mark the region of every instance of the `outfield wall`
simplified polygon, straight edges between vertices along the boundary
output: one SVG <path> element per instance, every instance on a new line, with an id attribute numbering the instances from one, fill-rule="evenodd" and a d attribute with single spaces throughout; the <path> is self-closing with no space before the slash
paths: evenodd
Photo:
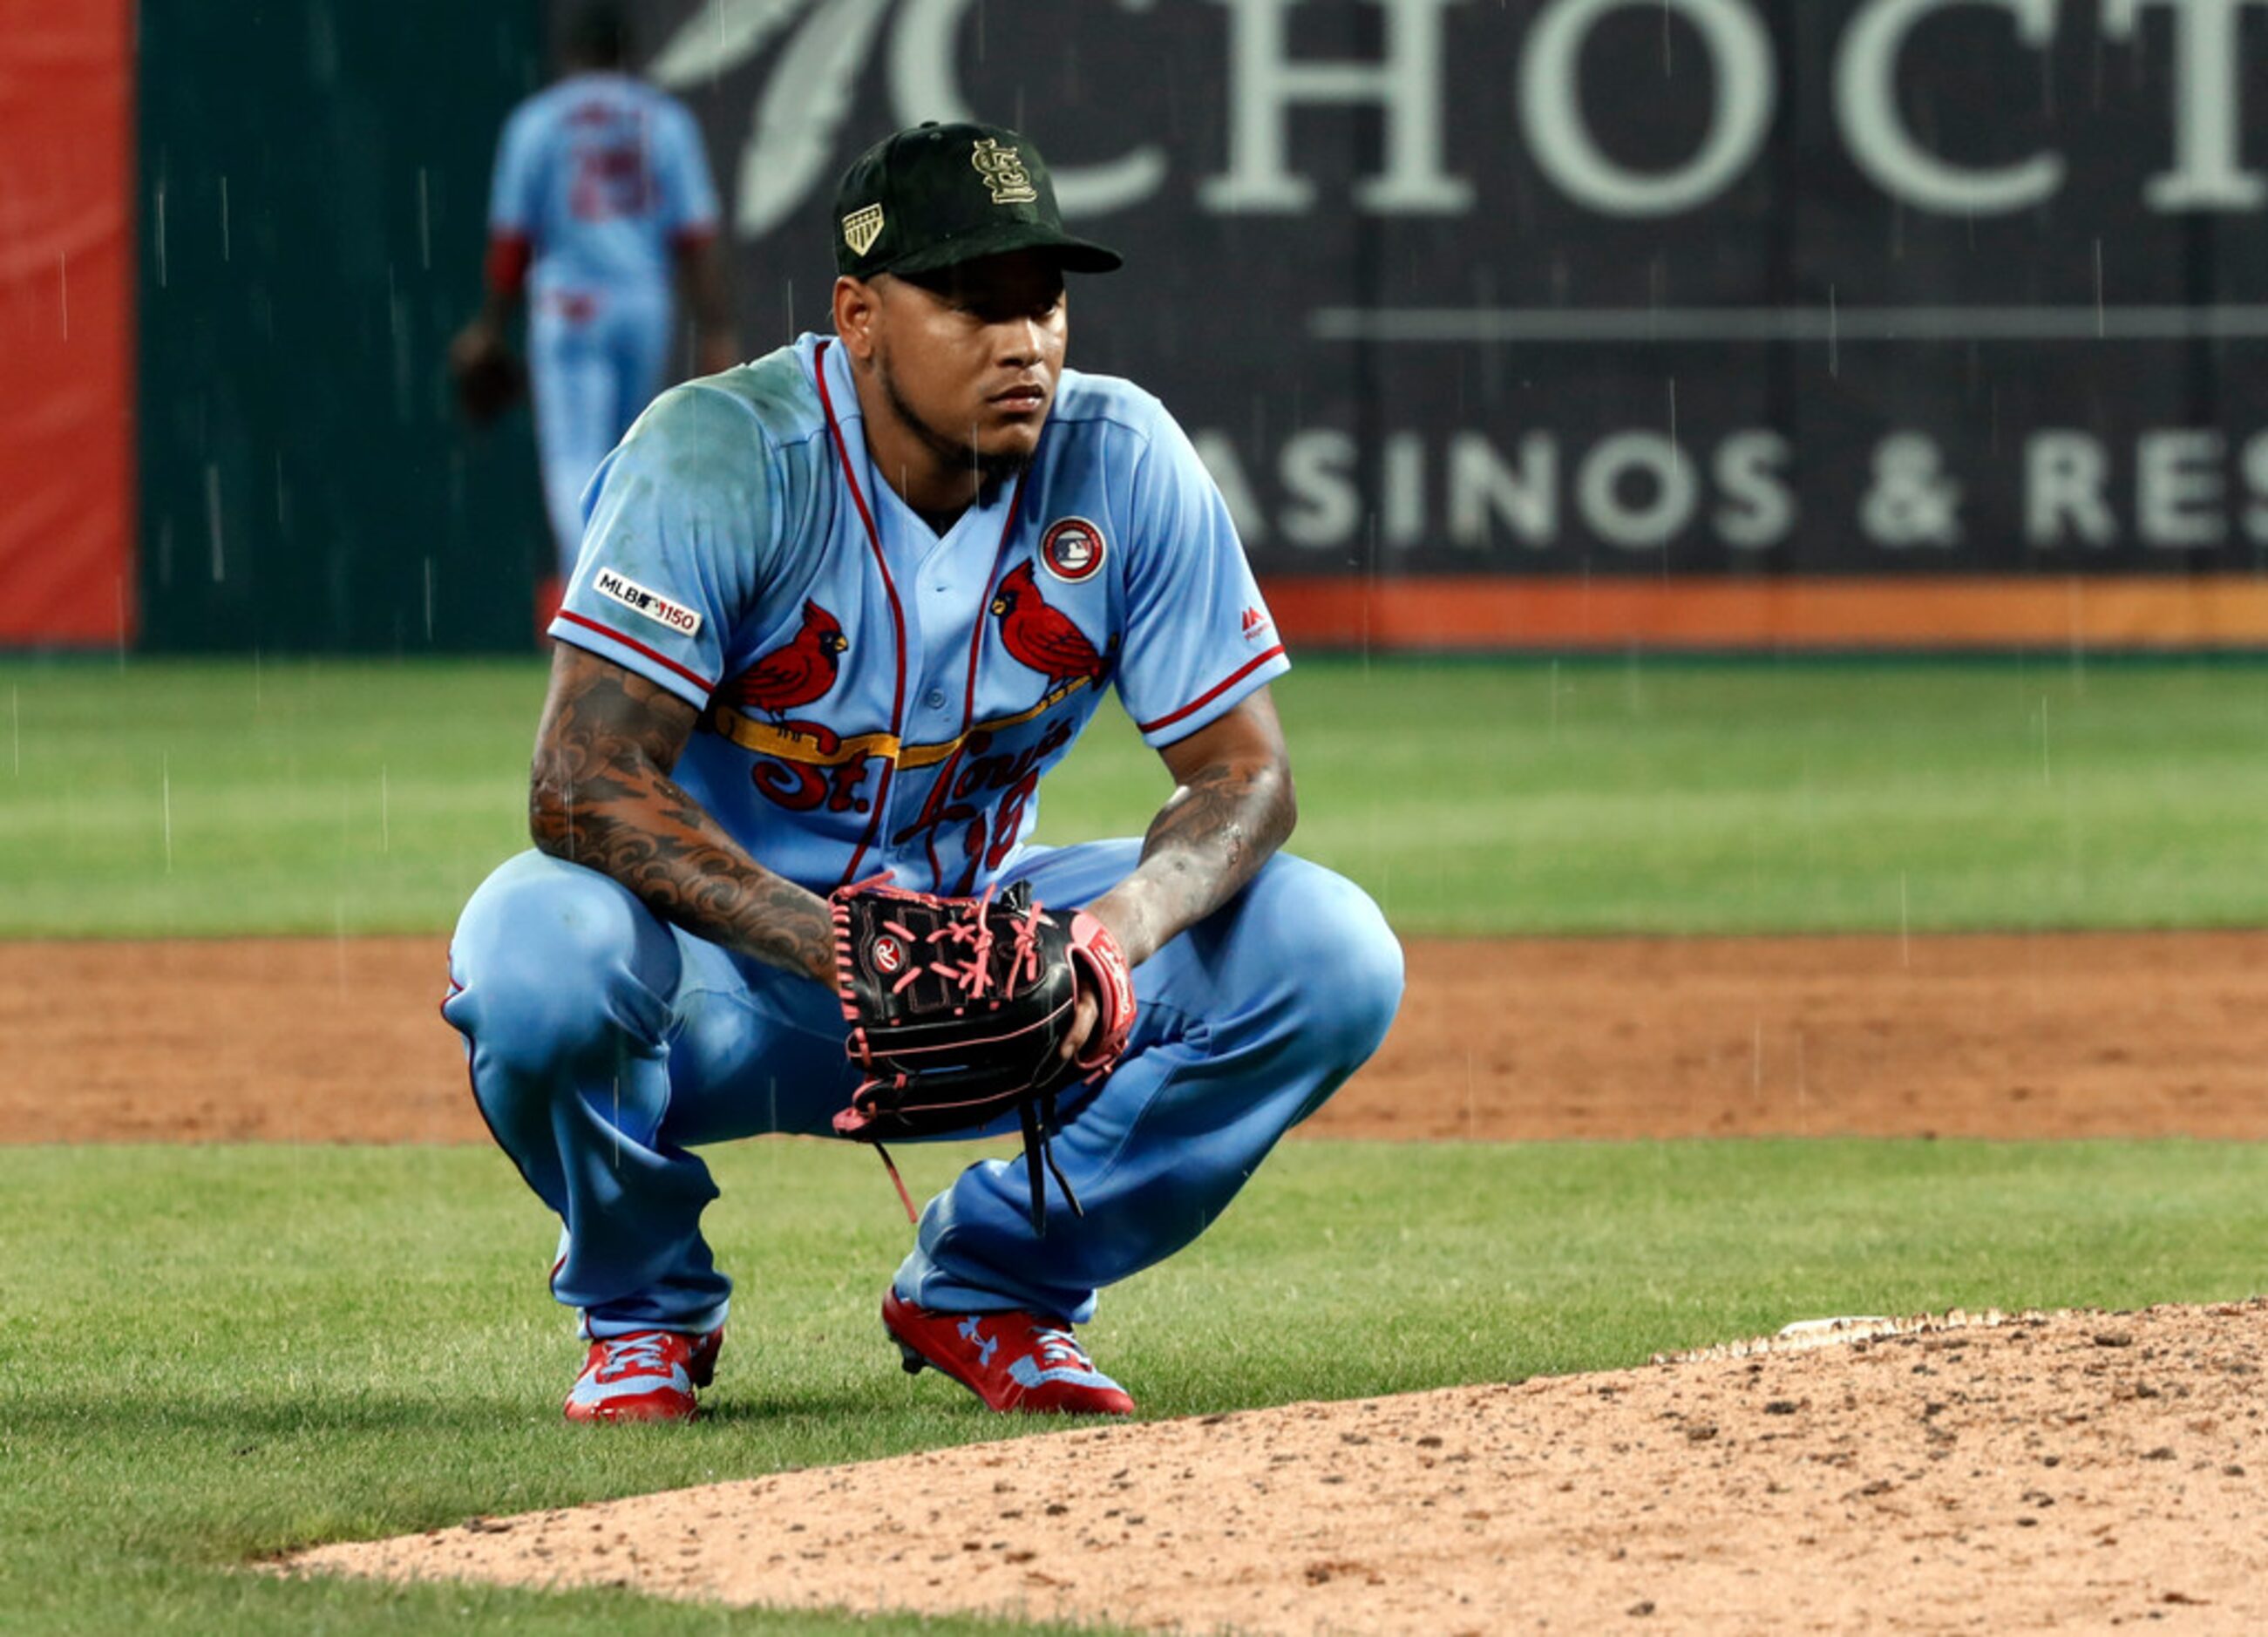
<path id="1" fill-rule="evenodd" d="M 2249 645 L 2268 642 L 2268 605 L 2256 582 L 2268 540 L 2268 10 L 2179 0 L 1182 0 L 972 4 L 969 0 L 858 0 L 716 9 L 706 0 L 656 0 L 648 60 L 702 112 L 733 219 L 747 328 L 766 341 L 823 321 L 834 178 L 860 146 L 898 123 L 974 114 L 1018 125 L 1042 142 L 1077 225 L 1130 254 L 1123 275 L 1076 284 L 1076 361 L 1138 377 L 1176 409 L 1224 484 L 1289 636 L 1402 647 Z"/>
<path id="2" fill-rule="evenodd" d="M 27 0 L 0 0 L 0 646 L 24 642 L 119 648 L 134 636 L 137 596 L 132 576 L 131 215 L 129 205 L 133 115 L 128 0 L 58 7 Z"/>
<path id="3" fill-rule="evenodd" d="M 526 417 L 475 438 L 457 417 L 442 363 L 446 339 L 478 304 L 490 161 L 502 117 L 543 75 L 535 0 L 415 0 L 378 6 L 324 0 L 258 7 L 189 0 L 141 0 L 138 87 L 140 579 L 148 649 L 424 653 L 528 647 L 534 571 L 549 557 Z"/>
<path id="4" fill-rule="evenodd" d="M 982 113 L 1043 140 L 1075 223 L 1130 253 L 1127 272 L 1077 286 L 1075 360 L 1139 379 L 1174 407 L 1221 481 L 1292 641 L 1412 648 L 2268 647 L 2268 6 L 2205 0 L 647 0 L 637 57 L 701 119 L 730 218 L 741 333 L 753 351 L 826 323 L 833 181 L 860 146 L 901 122 Z M 503 114 L 545 76 L 544 37 L 571 0 L 252 8 L 108 0 L 0 33 L 0 323 L 6 326 L 9 435 L 0 439 L 0 644 L 401 653 L 523 648 L 545 542 L 526 415 L 475 438 L 451 410 L 440 349 L 476 299 L 485 183 Z"/>

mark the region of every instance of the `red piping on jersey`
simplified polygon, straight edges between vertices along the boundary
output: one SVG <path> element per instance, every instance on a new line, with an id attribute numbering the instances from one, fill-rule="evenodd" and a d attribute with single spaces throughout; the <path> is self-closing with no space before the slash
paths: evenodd
<path id="1" fill-rule="evenodd" d="M 822 407 L 849 490 L 865 528 L 886 589 L 893 619 L 896 649 L 895 681 L 890 726 L 891 737 L 902 741 L 907 668 L 907 636 L 902 604 L 886 559 L 878 530 L 858 484 L 842 431 L 834 412 L 824 364 L 829 342 L 821 341 L 814 352 L 814 373 Z M 873 816 L 841 881 L 844 886 L 858 879 L 862 860 L 883 823 L 888 792 L 896 764 L 895 756 L 885 765 L 878 783 Z"/>
<path id="2" fill-rule="evenodd" d="M 1145 734 L 1171 725 L 1198 711 L 1257 668 L 1285 653 L 1284 645 L 1278 644 L 1251 660 L 1214 687 L 1174 712 L 1149 722 L 1138 724 L 1138 730 Z"/>
<path id="3" fill-rule="evenodd" d="M 973 630 L 961 736 L 965 740 L 973 725 L 974 700 L 978 675 L 985 620 L 995 587 L 1001 579 L 1011 540 L 1020 509 L 1021 497 L 1029 471 L 1028 466 L 1019 476 L 987 583 Z"/>
<path id="4" fill-rule="evenodd" d="M 515 296 L 521 291 L 532 258 L 532 245 L 526 236 L 511 233 L 498 233 L 490 237 L 485 263 L 485 276 L 488 287 L 500 296 Z"/>
<path id="5" fill-rule="evenodd" d="M 947 760 L 939 778 L 953 778 L 958 762 L 961 746 L 965 744 L 974 723 L 974 700 L 980 667 L 985 623 L 995 588 L 1001 579 L 1020 511 L 1021 498 L 1029 472 L 1028 467 L 1020 475 L 1006 515 L 994 561 L 973 626 L 967 683 L 964 697 L 964 713 L 954 756 Z M 935 832 L 932 827 L 925 844 L 932 874 L 932 891 L 944 892 L 942 867 L 936 852 Z"/>
<path id="6" fill-rule="evenodd" d="M 714 691 L 715 683 L 652 648 L 589 618 L 563 608 L 558 612 L 557 618 L 597 632 L 622 644 L 651 660 L 660 665 L 701 689 L 705 696 Z"/>

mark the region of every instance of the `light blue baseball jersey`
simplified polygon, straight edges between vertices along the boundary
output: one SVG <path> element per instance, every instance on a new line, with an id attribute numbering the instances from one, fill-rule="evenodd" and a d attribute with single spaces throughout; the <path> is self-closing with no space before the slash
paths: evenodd
<path id="1" fill-rule="evenodd" d="M 585 544 L 552 635 L 626 667 L 703 712 L 674 776 L 763 866 L 817 891 L 887 868 L 902 887 L 966 895 L 1007 872 L 1039 812 L 1035 791 L 1114 686 L 1147 741 L 1162 747 L 1205 726 L 1289 666 L 1220 495 L 1181 428 L 1156 399 L 1122 380 L 1065 371 L 1030 470 L 981 499 L 940 538 L 873 470 L 850 368 L 840 345 L 809 335 L 758 361 L 662 394 L 604 462 L 587 495 Z"/>
<path id="2" fill-rule="evenodd" d="M 530 287 L 538 297 L 556 291 L 613 290 L 666 297 L 672 280 L 674 243 L 685 237 L 714 232 L 718 205 L 696 125 L 690 113 L 671 96 L 627 74 L 594 71 L 570 76 L 521 104 L 510 117 L 497 151 L 489 223 L 492 236 L 525 239 L 534 252 Z"/>

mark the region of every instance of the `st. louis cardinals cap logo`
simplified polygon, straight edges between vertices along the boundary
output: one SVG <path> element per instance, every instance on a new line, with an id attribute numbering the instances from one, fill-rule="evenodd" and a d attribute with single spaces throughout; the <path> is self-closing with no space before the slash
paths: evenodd
<path id="1" fill-rule="evenodd" d="M 1105 539 L 1097 525 L 1082 518 L 1070 517 L 1054 523 L 1044 534 L 1039 555 L 1042 564 L 1052 577 L 1067 583 L 1078 583 L 1091 578 L 1102 565 L 1106 554 Z"/>
<path id="2" fill-rule="evenodd" d="M 997 138 L 989 136 L 973 143 L 971 163 L 986 184 L 993 204 L 1000 205 L 1035 203 L 1039 196 L 1017 146 L 1002 144 Z"/>

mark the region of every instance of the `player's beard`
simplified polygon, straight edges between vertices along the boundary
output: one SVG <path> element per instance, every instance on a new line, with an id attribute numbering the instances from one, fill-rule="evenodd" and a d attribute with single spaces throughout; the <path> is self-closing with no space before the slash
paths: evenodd
<path id="1" fill-rule="evenodd" d="M 989 492 L 1000 483 L 1019 477 L 1031 465 L 1035 451 L 1012 451 L 987 453 L 977 448 L 973 427 L 968 435 L 957 436 L 941 430 L 924 417 L 900 392 L 885 356 L 876 353 L 876 374 L 893 412 L 928 450 L 951 468 L 974 470 L 983 490 Z"/>

